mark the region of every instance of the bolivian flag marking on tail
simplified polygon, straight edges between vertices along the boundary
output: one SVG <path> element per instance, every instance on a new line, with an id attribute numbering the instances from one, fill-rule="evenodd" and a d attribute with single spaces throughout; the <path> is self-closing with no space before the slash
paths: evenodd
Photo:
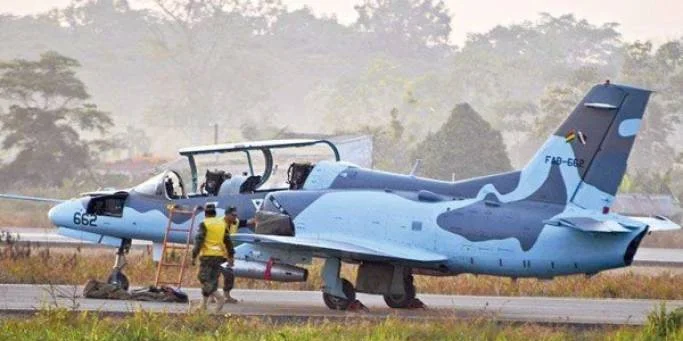
<path id="1" fill-rule="evenodd" d="M 565 139 L 566 143 L 573 143 L 577 138 L 579 142 L 584 145 L 586 144 L 587 139 L 586 135 L 579 131 L 578 132 L 574 129 L 572 129 L 565 135 Z"/>

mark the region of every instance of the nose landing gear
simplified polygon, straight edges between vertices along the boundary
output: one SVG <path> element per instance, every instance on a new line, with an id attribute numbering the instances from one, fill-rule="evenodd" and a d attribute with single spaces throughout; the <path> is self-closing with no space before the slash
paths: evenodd
<path id="1" fill-rule="evenodd" d="M 127 291 L 129 288 L 129 281 L 126 275 L 122 271 L 126 264 L 125 256 L 129 253 L 132 242 L 132 239 L 122 239 L 121 243 L 116 253 L 115 263 L 110 274 L 106 283 L 116 285 Z"/>

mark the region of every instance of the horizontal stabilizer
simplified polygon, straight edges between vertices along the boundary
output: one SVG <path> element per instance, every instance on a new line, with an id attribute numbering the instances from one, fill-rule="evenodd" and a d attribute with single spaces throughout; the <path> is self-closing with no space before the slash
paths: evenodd
<path id="1" fill-rule="evenodd" d="M 614 220 L 608 220 L 602 221 L 588 217 L 564 217 L 564 218 L 549 220 L 544 222 L 545 224 L 573 228 L 587 232 L 602 232 L 606 233 L 615 232 L 623 232 L 627 233 L 632 231 L 632 230 Z"/>
<path id="2" fill-rule="evenodd" d="M 20 200 L 31 201 L 41 202 L 60 203 L 64 202 L 66 200 L 50 198 L 36 197 L 20 195 L 12 194 L 0 194 L 0 199 Z"/>
<path id="3" fill-rule="evenodd" d="M 649 226 L 649 231 L 671 231 L 681 229 L 681 226 L 672 221 L 667 218 L 662 216 L 646 217 L 634 217 L 630 216 L 627 218 Z"/>
<path id="4" fill-rule="evenodd" d="M 296 250 L 310 252 L 331 257 L 350 258 L 372 261 L 410 261 L 420 263 L 434 263 L 443 262 L 447 260 L 445 256 L 421 249 L 404 247 L 398 247 L 395 245 L 381 245 L 363 246 L 349 242 L 329 240 L 281 236 L 253 234 L 243 234 L 239 233 L 231 236 L 232 241 L 254 244 L 262 244 L 272 247 L 282 248 L 288 250 Z"/>

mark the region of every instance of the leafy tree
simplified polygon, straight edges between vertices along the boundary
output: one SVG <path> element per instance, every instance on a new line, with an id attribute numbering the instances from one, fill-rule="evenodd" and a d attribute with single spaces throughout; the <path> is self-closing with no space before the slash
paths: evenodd
<path id="1" fill-rule="evenodd" d="M 81 65 L 75 60 L 51 51 L 42 54 L 37 61 L 21 59 L 0 63 L 0 97 L 9 103 L 9 108 L 0 118 L 4 135 L 2 147 L 13 151 L 16 155 L 13 161 L 2 168 L 3 178 L 18 181 L 25 179 L 32 183 L 51 185 L 59 185 L 63 180 L 90 169 L 93 162 L 97 161 L 99 153 L 111 147 L 110 143 L 103 139 L 86 139 L 82 136 L 84 132 L 91 136 L 104 134 L 113 124 L 108 114 L 99 110 L 96 105 L 88 102 L 89 97 L 84 84 L 75 76 L 75 69 Z"/>
<path id="2" fill-rule="evenodd" d="M 540 137 L 546 136 L 564 120 L 575 107 L 581 98 L 582 92 L 585 93 L 586 89 L 580 89 L 570 86 L 552 86 L 547 88 L 540 100 L 541 112 L 543 113 L 537 117 L 534 124 L 534 135 Z"/>
<path id="3" fill-rule="evenodd" d="M 506 100 L 499 102 L 494 105 L 495 116 L 500 118 L 497 122 L 493 122 L 494 128 L 499 129 L 508 145 L 508 154 L 513 164 L 521 165 L 530 158 L 542 142 L 530 129 L 534 121 L 539 115 L 539 109 L 535 102 L 525 101 Z M 544 138 L 549 133 L 546 132 Z"/>
<path id="4" fill-rule="evenodd" d="M 383 170 L 397 172 L 405 172 L 409 166 L 411 162 L 409 153 L 404 152 L 409 148 L 410 142 L 404 135 L 406 128 L 399 118 L 399 110 L 393 107 L 389 115 L 391 119 L 384 127 L 373 129 L 368 129 L 367 132 L 372 134 L 374 138 L 373 143 L 373 167 Z"/>
<path id="5" fill-rule="evenodd" d="M 556 17 L 543 12 L 537 21 L 527 21 L 506 26 L 498 26 L 485 33 L 468 35 L 468 39 L 462 49 L 453 55 L 451 73 L 452 87 L 462 94 L 462 100 L 471 103 L 479 109 L 484 117 L 500 114 L 492 111 L 491 105 L 501 101 L 514 100 L 537 101 L 547 87 L 556 85 L 565 86 L 568 80 L 580 69 L 592 70 L 603 79 L 609 75 L 614 75 L 620 64 L 621 56 L 621 47 L 620 34 L 617 30 L 618 25 L 613 23 L 597 26 L 569 14 Z M 590 83 L 597 82 L 595 78 Z"/>
<path id="6" fill-rule="evenodd" d="M 266 66 L 273 64 L 273 59 L 268 52 L 251 53 L 251 45 L 257 42 L 259 38 L 271 32 L 273 22 L 285 11 L 280 1 L 248 1 L 208 0 L 204 1 L 182 0 L 154 0 L 163 17 L 154 28 L 154 38 L 149 41 L 155 52 L 154 58 L 167 67 L 164 80 L 172 86 L 160 99 L 153 116 L 148 117 L 150 122 L 164 121 L 173 130 L 185 132 L 193 143 L 201 143 L 203 136 L 212 134 L 211 124 L 221 121 L 239 122 L 242 118 L 227 113 L 244 114 L 268 97 L 267 70 Z"/>
<path id="7" fill-rule="evenodd" d="M 414 78 L 404 70 L 401 70 L 397 61 L 377 58 L 371 61 L 363 72 L 357 73 L 340 79 L 334 88 L 330 89 L 322 96 L 326 95 L 325 119 L 329 126 L 333 126 L 342 131 L 356 130 L 366 126 L 375 127 L 382 126 L 388 123 L 390 118 L 386 113 L 390 112 L 393 108 L 397 110 L 398 118 L 408 128 L 405 132 L 407 139 L 421 138 L 430 130 L 431 126 L 445 121 L 446 117 L 445 113 L 452 104 L 452 95 L 446 87 L 442 85 L 438 75 L 428 73 Z"/>
<path id="8" fill-rule="evenodd" d="M 372 43 L 378 44 L 380 48 L 400 54 L 400 50 L 410 46 L 414 50 L 423 50 L 427 48 L 438 46 L 446 46 L 451 29 L 451 18 L 443 1 L 425 0 L 366 0 L 360 5 L 354 6 L 359 16 L 355 25 L 360 31 L 372 34 Z"/>
<path id="9" fill-rule="evenodd" d="M 620 81 L 648 88 L 657 91 L 651 97 L 646 114 L 641 125 L 641 130 L 635 143 L 630 165 L 636 168 L 646 167 L 660 172 L 668 169 L 673 162 L 676 155 L 677 149 L 669 140 L 680 131 L 683 120 L 683 52 L 680 40 L 674 40 L 664 44 L 655 50 L 650 42 L 636 42 L 626 46 L 625 62 L 621 72 Z"/>
<path id="10" fill-rule="evenodd" d="M 456 105 L 447 121 L 437 132 L 428 135 L 424 141 L 418 144 L 413 154 L 415 158 L 423 158 L 423 175 L 445 180 L 456 179 L 461 179 L 493 173 L 508 171 L 512 169 L 501 134 L 486 121 L 467 103 Z"/>

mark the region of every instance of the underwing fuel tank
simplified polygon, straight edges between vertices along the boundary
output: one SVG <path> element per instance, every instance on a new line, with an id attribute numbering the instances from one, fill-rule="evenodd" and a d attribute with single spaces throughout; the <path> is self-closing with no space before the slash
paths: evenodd
<path id="1" fill-rule="evenodd" d="M 280 282 L 303 282 L 307 280 L 308 274 L 308 269 L 286 264 L 281 264 L 266 262 L 235 259 L 233 268 L 232 266 L 233 273 L 236 277 L 275 281 Z M 229 266 L 226 262 L 222 266 L 227 267 Z"/>

